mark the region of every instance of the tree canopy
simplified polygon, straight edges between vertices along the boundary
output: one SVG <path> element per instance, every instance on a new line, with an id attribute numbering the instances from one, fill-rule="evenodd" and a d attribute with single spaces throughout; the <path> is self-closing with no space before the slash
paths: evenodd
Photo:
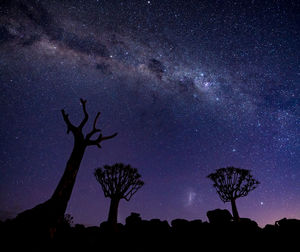
<path id="1" fill-rule="evenodd" d="M 95 176 L 98 182 L 101 184 L 105 197 L 109 197 L 111 198 L 115 197 L 129 201 L 134 194 L 144 185 L 144 182 L 140 179 L 141 177 L 136 168 L 133 168 L 129 165 L 125 165 L 121 163 L 117 163 L 111 166 L 105 165 L 101 168 L 97 168 L 94 173 Z"/>
<path id="2" fill-rule="evenodd" d="M 232 167 L 223 168 L 217 169 L 215 173 L 212 173 L 207 176 L 209 178 L 214 182 L 213 186 L 215 187 L 220 197 L 223 202 L 227 202 L 237 198 L 247 196 L 249 192 L 255 189 L 260 182 L 253 178 L 254 177 L 250 174 L 250 170 Z"/>

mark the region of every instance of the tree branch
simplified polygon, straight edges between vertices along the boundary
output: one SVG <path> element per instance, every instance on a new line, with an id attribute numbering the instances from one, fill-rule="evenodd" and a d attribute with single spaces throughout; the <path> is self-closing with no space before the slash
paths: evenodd
<path id="1" fill-rule="evenodd" d="M 88 114 L 86 110 L 86 104 L 87 100 L 82 100 L 84 99 L 80 98 L 80 101 L 82 105 L 84 114 L 84 118 L 80 124 L 78 128 L 82 130 L 84 126 L 88 120 Z"/>
<path id="2" fill-rule="evenodd" d="M 68 117 L 68 114 L 65 113 L 64 109 L 61 110 L 63 117 L 63 118 L 67 126 L 67 133 L 68 135 L 71 130 L 74 134 L 76 128 L 70 121 Z"/>
<path id="3" fill-rule="evenodd" d="M 114 135 L 106 136 L 105 137 L 100 133 L 96 140 L 91 140 L 91 137 L 95 134 L 99 132 L 101 132 L 101 130 L 96 128 L 96 126 L 98 119 L 100 115 L 100 112 L 98 112 L 95 118 L 93 123 L 93 127 L 91 131 L 86 136 L 86 141 L 87 145 L 95 145 L 101 148 L 100 142 L 110 139 L 116 136 L 118 134 L 116 133 L 112 134 Z"/>
<path id="4" fill-rule="evenodd" d="M 86 139 L 89 140 L 91 139 L 89 138 L 93 137 L 91 136 L 98 132 L 101 132 L 101 130 L 96 128 L 96 124 L 98 119 L 100 115 L 100 112 L 98 112 L 94 120 L 93 127 L 92 131 L 86 135 Z"/>
<path id="5" fill-rule="evenodd" d="M 97 139 L 95 140 L 86 139 L 87 143 L 88 146 L 93 145 L 95 145 L 99 147 L 100 149 L 101 147 L 100 142 L 113 138 L 116 136 L 117 136 L 118 133 L 114 133 L 113 135 L 102 137 L 104 136 L 100 133 Z M 92 130 L 91 134 L 93 132 Z"/>
<path id="6" fill-rule="evenodd" d="M 93 129 L 97 130 L 96 129 L 96 124 L 99 117 L 100 116 L 100 112 L 98 112 L 94 120 L 93 125 Z"/>

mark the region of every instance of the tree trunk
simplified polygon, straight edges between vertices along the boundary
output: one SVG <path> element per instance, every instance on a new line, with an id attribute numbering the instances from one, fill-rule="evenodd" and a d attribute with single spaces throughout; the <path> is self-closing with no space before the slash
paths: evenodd
<path id="1" fill-rule="evenodd" d="M 85 147 L 84 143 L 79 142 L 78 144 L 75 139 L 75 143 L 70 157 L 66 165 L 66 167 L 64 173 L 59 182 L 51 198 L 53 202 L 53 203 L 61 213 L 63 216 L 64 214 L 69 200 L 75 183 L 76 177 L 85 151 L 86 145 Z"/>
<path id="2" fill-rule="evenodd" d="M 237 210 L 235 199 L 231 199 L 232 211 L 233 217 L 235 221 L 239 221 L 240 218 Z"/>
<path id="3" fill-rule="evenodd" d="M 110 208 L 109 211 L 108 222 L 114 227 L 116 227 L 117 223 L 118 209 L 120 199 L 118 198 L 111 198 Z"/>
<path id="4" fill-rule="evenodd" d="M 28 239 L 32 239 L 29 237 L 37 237 L 41 242 L 53 235 L 52 231 L 55 232 L 56 228 L 62 223 L 69 199 L 70 199 L 72 191 L 80 165 L 81 161 L 83 157 L 86 146 L 79 143 L 75 143 L 70 157 L 67 163 L 64 173 L 59 182 L 51 198 L 44 203 L 40 204 L 33 208 L 25 211 L 21 213 L 16 217 L 16 221 L 19 226 L 28 235 Z"/>

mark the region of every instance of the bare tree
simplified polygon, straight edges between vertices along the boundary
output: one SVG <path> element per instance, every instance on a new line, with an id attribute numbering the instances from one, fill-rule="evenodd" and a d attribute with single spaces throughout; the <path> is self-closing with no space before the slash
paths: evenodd
<path id="1" fill-rule="evenodd" d="M 108 218 L 108 223 L 115 225 L 117 224 L 117 220 L 118 208 L 120 200 L 124 199 L 128 202 L 134 194 L 144 185 L 144 182 L 140 179 L 141 177 L 136 168 L 133 168 L 129 165 L 125 165 L 121 163 L 117 163 L 111 166 L 106 165 L 102 168 L 97 168 L 94 173 L 97 180 L 100 184 L 103 190 L 105 197 L 111 198 L 111 201 Z"/>
<path id="2" fill-rule="evenodd" d="M 90 132 L 85 135 L 84 136 L 83 129 L 89 118 L 86 108 L 86 100 L 80 99 L 83 110 L 84 116 L 78 127 L 72 124 L 64 110 L 61 111 L 64 120 L 67 126 L 67 133 L 72 132 L 74 139 L 73 149 L 65 168 L 64 172 L 51 198 L 45 202 L 37 206 L 18 215 L 17 219 L 22 223 L 30 222 L 36 224 L 36 226 L 41 226 L 41 223 L 47 221 L 43 224 L 42 228 L 54 229 L 55 231 L 57 225 L 63 221 L 64 216 L 75 182 L 78 171 L 87 146 L 92 146 L 94 145 L 101 148 L 100 142 L 116 137 L 117 133 L 109 136 L 103 136 L 100 129 L 96 128 L 97 121 L 100 115 L 99 111 L 94 120 L 92 128 Z M 92 138 L 95 134 L 99 134 L 96 138 Z"/>
<path id="3" fill-rule="evenodd" d="M 224 203 L 227 202 L 231 202 L 233 216 L 235 220 L 239 220 L 239 216 L 236 205 L 236 199 L 238 198 L 247 196 L 249 192 L 255 189 L 260 182 L 253 178 L 254 177 L 250 174 L 250 170 L 243 169 L 232 167 L 223 168 L 217 169 L 215 173 L 212 173 L 207 176 L 209 178 L 214 182 L 214 186 L 221 199 Z"/>
<path id="4" fill-rule="evenodd" d="M 65 212 L 66 207 L 71 195 L 75 181 L 86 147 L 94 145 L 101 148 L 100 143 L 104 141 L 115 137 L 118 133 L 108 136 L 103 136 L 100 129 L 96 128 L 97 121 L 100 115 L 100 112 L 98 112 L 94 120 L 92 130 L 84 136 L 83 128 L 86 124 L 88 120 L 89 116 L 86 109 L 86 100 L 80 99 L 83 109 L 84 117 L 78 127 L 74 126 L 70 121 L 68 116 L 63 109 L 62 112 L 63 118 L 67 126 L 67 134 L 71 131 L 74 137 L 74 143 L 73 150 L 69 159 L 67 163 L 65 171 L 53 195 L 52 194 L 52 199 L 56 199 L 57 202 L 61 202 L 62 206 Z M 96 139 L 92 139 L 93 136 L 98 133 L 99 133 Z"/>

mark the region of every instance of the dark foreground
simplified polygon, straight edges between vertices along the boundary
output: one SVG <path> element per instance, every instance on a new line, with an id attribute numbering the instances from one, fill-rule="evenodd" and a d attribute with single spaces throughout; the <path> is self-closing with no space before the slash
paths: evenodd
<path id="1" fill-rule="evenodd" d="M 200 220 L 189 221 L 182 219 L 173 220 L 170 225 L 165 221 L 154 219 L 147 221 L 140 218 L 139 214 L 132 213 L 126 220 L 126 225 L 119 224 L 113 227 L 104 222 L 98 227 L 88 227 L 78 224 L 71 228 L 67 223 L 50 235 L 36 230 L 29 226 L 24 227 L 17 224 L 12 221 L 8 221 L 1 223 L 0 230 L 2 248 L 8 246 L 7 251 L 215 251 L 219 250 L 244 251 L 256 251 L 285 249 L 285 251 L 298 251 L 300 242 L 300 220 L 292 219 L 282 219 L 274 224 L 261 228 L 253 221 L 249 219 L 242 219 L 238 222 L 233 221 L 226 211 L 222 210 L 215 210 L 208 212 L 209 222 L 203 222 Z"/>

